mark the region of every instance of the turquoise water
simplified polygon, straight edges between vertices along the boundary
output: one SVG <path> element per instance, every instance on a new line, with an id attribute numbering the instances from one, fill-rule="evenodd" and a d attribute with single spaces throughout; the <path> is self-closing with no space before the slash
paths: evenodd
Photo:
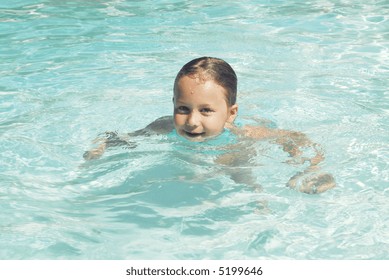
<path id="1" fill-rule="evenodd" d="M 389 1 L 330 0 L 312 1 L 241 1 L 235 4 L 224 1 L 110 1 L 4 0 L 0 5 L 0 259 L 389 259 L 388 87 L 389 57 Z M 286 188 L 285 183 L 302 167 L 286 165 L 286 155 L 277 147 L 268 143 L 258 143 L 259 155 L 248 164 L 241 165 L 242 172 L 252 172 L 263 190 L 259 191 L 247 185 L 234 183 L 224 168 L 213 163 L 215 147 L 196 146 L 165 136 L 138 139 L 138 146 L 134 149 L 115 148 L 110 150 L 99 160 L 85 162 L 82 156 L 99 134 L 105 131 L 129 132 L 143 127 L 158 117 L 171 114 L 172 83 L 179 68 L 190 59 L 205 55 L 220 57 L 228 61 L 236 70 L 239 81 L 240 122 L 255 117 L 268 120 L 280 128 L 302 131 L 325 148 L 326 158 L 321 169 L 334 175 L 338 187 L 320 195 L 308 195 Z"/>

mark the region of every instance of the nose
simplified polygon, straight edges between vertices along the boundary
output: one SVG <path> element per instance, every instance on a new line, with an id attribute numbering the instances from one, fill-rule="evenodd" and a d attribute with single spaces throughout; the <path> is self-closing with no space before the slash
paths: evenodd
<path id="1" fill-rule="evenodd" d="M 192 111 L 188 116 L 186 121 L 186 125 L 189 127 L 197 127 L 199 124 L 199 119 L 200 119 L 197 112 Z"/>

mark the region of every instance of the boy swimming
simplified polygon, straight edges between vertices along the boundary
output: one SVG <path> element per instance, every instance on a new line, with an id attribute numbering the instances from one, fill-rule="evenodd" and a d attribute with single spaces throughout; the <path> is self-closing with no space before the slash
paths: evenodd
<path id="1" fill-rule="evenodd" d="M 303 133 L 279 129 L 270 128 L 263 126 L 256 126 L 248 125 L 241 127 L 235 125 L 234 121 L 238 113 L 238 106 L 236 102 L 237 90 L 237 77 L 233 69 L 228 63 L 221 59 L 210 57 L 202 57 L 193 60 L 184 65 L 178 73 L 174 82 L 173 101 L 174 109 L 173 116 L 161 117 L 144 128 L 128 134 L 129 137 L 157 134 L 166 134 L 175 129 L 177 134 L 190 141 L 201 142 L 217 137 L 226 129 L 237 135 L 239 139 L 250 139 L 258 141 L 270 141 L 282 146 L 283 150 L 291 157 L 293 161 L 302 164 L 308 161 L 309 167 L 290 178 L 288 186 L 306 193 L 320 193 L 335 187 L 335 181 L 331 174 L 320 172 L 319 164 L 324 160 L 324 156 L 318 145 L 309 140 Z M 107 133 L 107 137 L 101 145 L 95 149 L 85 152 L 84 157 L 87 160 L 98 158 L 103 154 L 106 148 L 121 145 L 128 145 L 133 148 L 136 143 L 122 139 L 113 133 Z M 231 167 L 239 167 L 239 163 L 251 156 L 249 151 L 245 152 L 223 154 L 215 161 L 219 164 Z M 235 181 L 249 183 L 254 181 L 247 178 L 247 174 L 231 171 L 231 176 Z M 311 157 L 303 157 L 303 148 L 311 148 L 315 151 L 315 155 Z"/>

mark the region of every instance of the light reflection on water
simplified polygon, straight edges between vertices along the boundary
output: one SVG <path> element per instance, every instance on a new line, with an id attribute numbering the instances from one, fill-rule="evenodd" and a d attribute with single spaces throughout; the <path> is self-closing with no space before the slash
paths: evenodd
<path id="1" fill-rule="evenodd" d="M 389 223 L 388 218 L 388 105 L 387 90 L 388 57 L 386 1 L 320 1 L 308 4 L 300 1 L 246 1 L 239 3 L 195 2 L 71 1 L 24 1 L 3 1 L 0 5 L 0 60 L 0 152 L 2 156 L 0 167 L 0 243 L 2 259 L 173 259 L 190 258 L 343 259 L 387 259 Z M 143 139 L 136 149 L 113 149 L 95 162 L 83 162 L 82 155 L 96 136 L 105 131 L 127 132 L 141 128 L 160 116 L 171 114 L 172 83 L 179 68 L 190 59 L 205 55 L 218 56 L 230 62 L 238 74 L 240 115 L 238 121 L 245 123 L 253 118 L 268 119 L 270 124 L 282 128 L 302 131 L 325 148 L 326 158 L 322 168 L 335 176 L 338 186 L 325 194 L 310 196 L 285 188 L 285 182 L 299 169 L 284 163 L 286 157 L 278 147 L 265 143 L 256 144 L 260 154 L 249 166 L 263 190 L 259 192 L 247 185 L 235 183 L 223 168 L 212 163 L 214 155 L 185 147 L 178 149 L 175 142 L 162 137 Z"/>

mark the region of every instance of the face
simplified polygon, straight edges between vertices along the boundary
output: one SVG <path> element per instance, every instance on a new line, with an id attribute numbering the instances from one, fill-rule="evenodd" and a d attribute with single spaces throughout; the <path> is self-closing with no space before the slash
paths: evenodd
<path id="1" fill-rule="evenodd" d="M 226 124 L 231 124 L 234 120 L 237 114 L 238 106 L 236 105 L 229 106 L 226 100 L 226 90 L 211 79 L 203 80 L 197 77 L 192 77 L 184 76 L 177 82 L 174 94 L 174 123 L 177 133 L 189 140 L 194 141 L 203 141 L 208 138 L 217 136 L 222 132 Z"/>

